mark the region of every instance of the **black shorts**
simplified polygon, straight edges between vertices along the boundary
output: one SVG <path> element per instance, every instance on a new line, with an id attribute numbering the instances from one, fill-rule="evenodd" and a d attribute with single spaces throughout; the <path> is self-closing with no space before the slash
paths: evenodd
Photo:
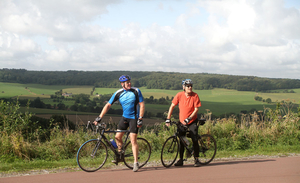
<path id="1" fill-rule="evenodd" d="M 128 126 L 129 127 L 130 133 L 134 133 L 136 134 L 138 133 L 137 120 L 138 119 L 129 119 L 124 117 L 123 116 L 119 122 L 118 127 L 119 130 L 127 130 Z"/>

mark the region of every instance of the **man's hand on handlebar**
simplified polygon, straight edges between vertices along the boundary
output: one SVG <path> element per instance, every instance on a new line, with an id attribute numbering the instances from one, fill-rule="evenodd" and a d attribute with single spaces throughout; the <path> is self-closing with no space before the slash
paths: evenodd
<path id="1" fill-rule="evenodd" d="M 169 127 L 171 122 L 171 120 L 170 119 L 166 119 L 165 123 L 167 124 L 165 125 Z"/>
<path id="2" fill-rule="evenodd" d="M 139 118 L 137 121 L 137 126 L 138 128 L 142 127 L 142 123 L 143 124 L 142 118 Z"/>
<path id="3" fill-rule="evenodd" d="M 96 125 L 101 122 L 102 118 L 98 116 L 99 117 L 96 117 L 93 123 L 95 125 Z"/>
<path id="4" fill-rule="evenodd" d="M 191 117 L 189 117 L 184 120 L 185 124 L 185 125 L 189 125 L 187 124 L 191 121 Z"/>

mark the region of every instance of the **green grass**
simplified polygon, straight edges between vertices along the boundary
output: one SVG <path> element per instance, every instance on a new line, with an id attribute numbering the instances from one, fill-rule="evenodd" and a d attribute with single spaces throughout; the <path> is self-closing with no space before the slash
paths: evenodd
<path id="1" fill-rule="evenodd" d="M 293 154 L 300 155 L 300 146 L 281 146 L 277 145 L 279 146 L 258 147 L 257 149 L 237 150 L 229 151 L 227 150 L 217 151 L 216 157 L 215 159 L 229 158 L 231 157 L 236 158 L 249 157 L 253 157 L 258 155 L 261 156 L 290 156 Z"/>
<path id="2" fill-rule="evenodd" d="M 77 164 L 75 159 L 66 159 L 68 160 L 54 161 L 37 160 L 29 161 L 23 160 L 12 162 L 14 163 L 1 163 L 0 172 L 4 172 L 8 173 L 15 172 L 24 172 L 32 170 L 52 169 L 69 168 L 74 168 L 78 165 Z"/>

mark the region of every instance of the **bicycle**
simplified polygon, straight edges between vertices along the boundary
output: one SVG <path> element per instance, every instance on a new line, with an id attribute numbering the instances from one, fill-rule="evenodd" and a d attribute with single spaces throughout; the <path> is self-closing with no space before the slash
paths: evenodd
<path id="1" fill-rule="evenodd" d="M 188 132 L 188 127 L 183 125 L 179 122 L 173 122 L 172 120 L 171 125 L 174 124 L 178 127 L 174 135 L 169 137 L 164 143 L 162 148 L 161 155 L 161 161 L 164 167 L 168 168 L 169 167 L 173 165 L 177 158 L 179 151 L 179 146 L 178 139 L 183 143 L 186 150 L 186 157 L 187 157 L 184 161 L 187 161 L 187 158 L 191 157 L 194 153 L 193 147 L 188 147 L 189 144 L 186 141 L 186 136 L 180 136 L 179 133 L 178 128 L 182 128 L 183 127 Z M 205 135 L 198 135 L 199 151 L 199 158 L 198 158 L 201 165 L 206 165 L 210 163 L 214 158 L 215 157 L 217 148 L 216 141 L 212 136 L 208 134 L 203 134 Z M 197 123 L 197 129 L 200 125 L 204 125 L 206 120 L 204 119 L 200 119 Z"/>
<path id="2" fill-rule="evenodd" d="M 106 126 L 105 122 L 100 124 L 96 125 L 96 132 L 100 131 L 99 132 L 99 137 L 96 139 L 92 139 L 87 141 L 82 144 L 77 153 L 77 163 L 80 168 L 84 171 L 89 172 L 94 172 L 100 169 L 105 163 L 108 157 L 108 147 L 113 151 L 115 160 L 115 164 L 118 165 L 118 162 L 123 162 L 129 169 L 133 169 L 134 159 L 132 151 L 132 145 L 130 139 L 127 144 L 127 142 L 130 132 L 129 130 L 106 130 Z M 146 165 L 150 158 L 151 152 L 151 147 L 149 143 L 146 139 L 142 138 L 137 138 L 138 147 L 139 149 L 138 157 L 139 165 L 139 169 Z M 111 143 L 105 135 L 107 133 L 116 133 L 118 132 L 124 132 L 125 139 L 123 144 L 121 148 L 121 152 L 119 153 L 117 148 Z M 90 127 L 94 130 L 94 125 L 88 120 L 87 129 Z"/>

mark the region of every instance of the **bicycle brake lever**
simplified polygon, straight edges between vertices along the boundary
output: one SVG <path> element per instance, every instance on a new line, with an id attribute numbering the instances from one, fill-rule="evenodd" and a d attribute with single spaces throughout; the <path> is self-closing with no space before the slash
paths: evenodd
<path id="1" fill-rule="evenodd" d="M 88 121 L 86 128 L 87 130 L 90 124 L 90 121 Z"/>

